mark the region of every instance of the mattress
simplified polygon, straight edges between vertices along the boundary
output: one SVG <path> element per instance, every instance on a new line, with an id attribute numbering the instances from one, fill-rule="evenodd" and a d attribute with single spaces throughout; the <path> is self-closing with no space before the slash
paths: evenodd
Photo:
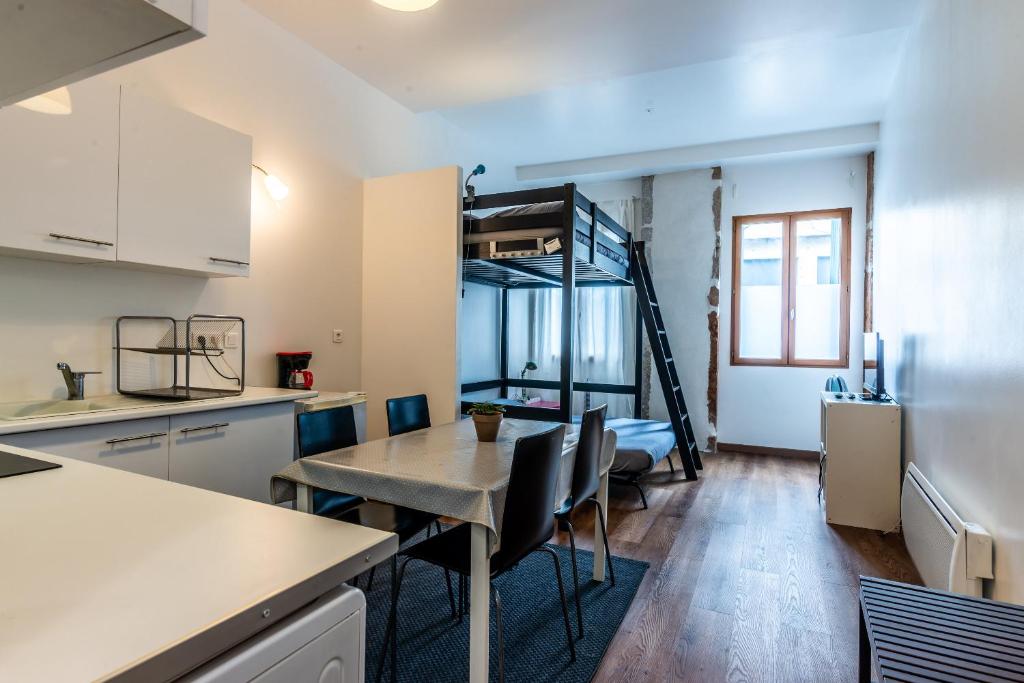
<path id="1" fill-rule="evenodd" d="M 644 420 L 629 418 L 608 418 L 605 423 L 605 428 L 615 431 L 617 436 L 617 444 L 614 459 L 610 470 L 611 474 L 630 475 L 639 475 L 651 471 L 659 462 L 670 454 L 677 444 L 671 423 L 652 420 Z M 572 421 L 578 424 L 582 419 L 577 415 Z"/>
<path id="2" fill-rule="evenodd" d="M 643 420 L 628 418 L 611 418 L 606 421 L 606 427 L 616 431 L 618 440 L 611 473 L 633 475 L 646 473 L 651 470 L 675 448 L 676 442 L 671 423 L 651 420 Z"/>
<path id="3" fill-rule="evenodd" d="M 472 233 L 465 235 L 465 243 L 470 244 L 480 244 L 500 240 L 539 238 L 548 239 L 562 235 L 561 223 L 562 201 L 555 201 L 514 207 L 496 212 L 482 219 L 544 214 L 550 214 L 553 222 L 552 227 L 481 233 Z M 599 241 L 596 247 L 596 252 L 624 267 L 629 267 L 629 257 L 611 249 Z M 576 241 L 589 248 L 592 241 L 588 233 L 576 229 Z M 591 217 L 576 206 L 578 214 L 589 222 Z M 602 228 L 599 223 L 598 228 L 612 239 L 618 242 L 618 238 Z M 479 257 L 478 253 L 470 256 Z"/>

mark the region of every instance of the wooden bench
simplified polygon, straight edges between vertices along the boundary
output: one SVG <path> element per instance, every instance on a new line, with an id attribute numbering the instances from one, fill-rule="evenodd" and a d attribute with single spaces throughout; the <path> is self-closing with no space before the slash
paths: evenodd
<path id="1" fill-rule="evenodd" d="M 1024 681 L 1024 607 L 990 600 L 969 597 L 897 582 L 861 576 L 860 581 L 860 634 L 859 679 L 862 683 L 871 681 L 873 663 L 882 681 L 917 682 L 1004 681 Z"/>

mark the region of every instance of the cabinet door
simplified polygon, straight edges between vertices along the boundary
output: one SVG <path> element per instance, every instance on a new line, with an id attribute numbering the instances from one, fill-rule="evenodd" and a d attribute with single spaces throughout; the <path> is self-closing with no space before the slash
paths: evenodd
<path id="1" fill-rule="evenodd" d="M 168 417 L 158 417 L 10 435 L 0 437 L 0 442 L 8 444 L 163 479 L 168 477 Z"/>
<path id="2" fill-rule="evenodd" d="M 292 461 L 295 417 L 293 403 L 286 402 L 174 416 L 170 418 L 171 437 L 169 475 L 172 481 L 263 502 L 270 502 L 270 480 L 273 475 Z"/>
<path id="3" fill-rule="evenodd" d="M 116 257 L 118 158 L 118 86 L 94 79 L 68 86 L 70 113 L 45 113 L 16 105 L 0 108 L 0 251 L 21 255 L 34 255 L 76 261 L 112 261 Z"/>
<path id="4" fill-rule="evenodd" d="M 148 99 L 125 87 L 121 93 L 120 174 L 118 200 L 118 261 L 212 276 L 248 275 L 250 257 L 251 137 L 185 111 Z"/>

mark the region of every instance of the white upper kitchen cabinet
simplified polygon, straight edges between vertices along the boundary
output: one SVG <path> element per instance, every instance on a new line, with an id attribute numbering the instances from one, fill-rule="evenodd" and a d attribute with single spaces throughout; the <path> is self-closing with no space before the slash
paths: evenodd
<path id="1" fill-rule="evenodd" d="M 92 79 L 69 87 L 67 93 L 69 99 L 60 101 L 55 113 L 48 113 L 11 105 L 0 110 L 0 254 L 31 255 L 74 261 L 112 261 L 116 258 L 118 151 L 118 85 Z"/>
<path id="2" fill-rule="evenodd" d="M 128 264 L 209 276 L 247 276 L 249 271 L 252 137 L 172 106 L 146 98 L 130 88 L 123 88 L 121 100 L 117 260 Z"/>

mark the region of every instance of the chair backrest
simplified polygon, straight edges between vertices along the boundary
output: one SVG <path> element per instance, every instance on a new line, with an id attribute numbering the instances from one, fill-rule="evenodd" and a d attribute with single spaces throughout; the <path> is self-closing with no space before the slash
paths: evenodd
<path id="1" fill-rule="evenodd" d="M 605 418 L 607 406 L 603 405 L 599 407 L 585 412 L 582 419 L 576 452 L 570 492 L 574 506 L 596 494 L 600 479 L 600 465 L 604 433 Z"/>
<path id="2" fill-rule="evenodd" d="M 297 417 L 297 432 L 300 457 L 305 457 L 356 445 L 357 441 L 354 413 L 351 405 L 333 408 L 299 413 Z"/>
<path id="3" fill-rule="evenodd" d="M 550 538 L 554 530 L 554 518 L 553 513 L 565 432 L 563 424 L 542 433 L 518 439 L 515 446 L 502 521 L 500 554 L 509 563 L 513 563 Z"/>
<path id="4" fill-rule="evenodd" d="M 393 436 L 421 429 L 431 427 L 427 397 L 424 393 L 418 395 L 388 399 L 386 405 L 389 435 Z"/>

